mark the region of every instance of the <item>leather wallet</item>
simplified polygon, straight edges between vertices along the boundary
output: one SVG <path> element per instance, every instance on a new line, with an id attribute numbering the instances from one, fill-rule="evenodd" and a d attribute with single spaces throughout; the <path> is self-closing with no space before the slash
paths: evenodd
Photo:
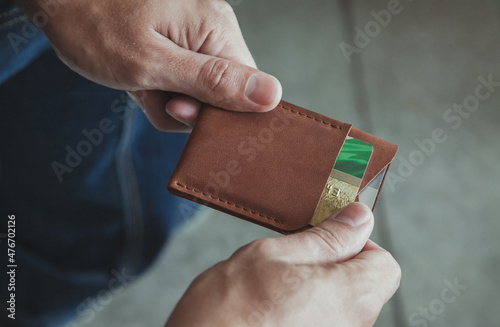
<path id="1" fill-rule="evenodd" d="M 174 194 L 285 234 L 296 232 L 308 228 L 319 200 L 347 135 L 373 145 L 373 152 L 359 189 L 360 193 L 373 180 L 378 176 L 383 179 L 397 151 L 397 146 L 344 123 L 286 102 L 282 100 L 274 110 L 264 113 L 245 113 L 228 111 L 208 106 L 203 109 L 168 184 L 168 190 Z"/>

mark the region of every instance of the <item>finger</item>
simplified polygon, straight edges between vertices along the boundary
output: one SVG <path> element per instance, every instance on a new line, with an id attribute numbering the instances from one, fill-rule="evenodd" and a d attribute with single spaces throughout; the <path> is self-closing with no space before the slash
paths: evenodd
<path id="1" fill-rule="evenodd" d="M 257 69 L 257 66 L 240 32 L 237 38 L 233 38 L 226 44 L 222 47 L 216 48 L 211 44 L 208 46 L 201 47 L 199 52 L 205 54 L 226 59 Z"/>
<path id="2" fill-rule="evenodd" d="M 180 12 L 196 12 L 196 15 L 188 15 L 184 17 L 177 16 L 173 19 L 178 19 L 175 23 L 171 20 L 166 20 L 161 16 L 156 19 L 161 23 L 154 29 L 160 34 L 182 48 L 216 57 L 224 58 L 241 64 L 256 68 L 255 62 L 244 40 L 235 14 L 230 4 L 224 0 L 216 1 L 197 2 L 198 8 L 194 9 L 187 2 L 185 8 Z"/>
<path id="3" fill-rule="evenodd" d="M 342 295 L 342 303 L 348 304 L 340 307 L 342 313 L 341 317 L 348 317 L 347 321 L 338 322 L 342 325 L 363 326 L 373 326 L 383 306 L 393 295 L 399 286 L 401 274 L 400 267 L 391 255 L 386 251 L 371 241 L 368 241 L 362 252 L 350 260 L 338 264 L 324 265 L 324 271 L 322 287 L 330 292 Z"/>
<path id="4" fill-rule="evenodd" d="M 361 292 L 363 289 L 368 290 L 372 293 L 377 295 L 380 307 L 389 300 L 399 287 L 402 275 L 400 266 L 390 253 L 372 241 L 370 239 L 361 252 L 352 259 L 341 264 L 346 280 L 352 280 L 352 276 L 359 276 L 356 280 L 357 285 L 353 287 L 357 287 Z"/>
<path id="5" fill-rule="evenodd" d="M 169 53 L 169 60 L 155 56 L 153 60 L 159 60 L 149 67 L 148 75 L 154 77 L 147 80 L 150 84 L 140 87 L 146 89 L 160 89 L 188 95 L 204 103 L 229 110 L 263 112 L 275 108 L 281 99 L 282 93 L 281 85 L 275 77 L 243 64 L 223 58 L 197 53 L 182 48 L 167 42 L 163 53 Z"/>
<path id="6" fill-rule="evenodd" d="M 197 52 L 213 56 L 227 59 L 253 68 L 257 68 L 254 60 L 245 42 L 235 15 L 231 8 L 231 11 L 224 16 L 227 17 L 229 27 L 222 29 L 212 31 L 210 39 L 206 40 L 202 45 Z"/>
<path id="7" fill-rule="evenodd" d="M 163 131 L 178 132 L 189 132 L 192 128 L 169 115 L 166 108 L 167 104 L 172 97 L 167 92 L 152 90 L 143 90 L 139 91 L 133 91 L 127 92 L 131 98 L 143 111 L 148 119 L 153 125 L 156 128 Z"/>
<path id="8" fill-rule="evenodd" d="M 315 227 L 299 233 L 279 238 L 278 238 L 282 245 L 275 248 L 280 252 L 279 257 L 297 264 L 339 263 L 347 260 L 358 254 L 364 247 L 373 229 L 373 215 L 370 209 L 366 205 L 357 202 L 349 205 L 339 212 Z"/>
<path id="9" fill-rule="evenodd" d="M 173 98 L 167 102 L 166 106 L 166 110 L 168 114 L 177 120 L 189 126 L 193 127 L 195 124 L 202 106 L 201 102 L 191 97 L 183 96 L 179 96 Z"/>

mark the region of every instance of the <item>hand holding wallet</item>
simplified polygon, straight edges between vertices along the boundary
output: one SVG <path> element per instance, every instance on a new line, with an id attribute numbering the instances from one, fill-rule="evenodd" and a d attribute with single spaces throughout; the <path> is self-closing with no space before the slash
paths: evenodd
<path id="1" fill-rule="evenodd" d="M 172 193 L 285 234 L 299 231 L 311 226 L 313 217 L 325 195 L 333 189 L 329 183 L 337 158 L 347 138 L 353 138 L 374 147 L 355 198 L 367 203 L 373 210 L 389 166 L 397 153 L 397 146 L 344 123 L 286 102 L 282 100 L 274 110 L 264 113 L 245 113 L 228 111 L 208 106 L 203 109 L 168 185 L 168 190 Z M 335 188 L 334 197 L 340 196 L 342 191 Z"/>

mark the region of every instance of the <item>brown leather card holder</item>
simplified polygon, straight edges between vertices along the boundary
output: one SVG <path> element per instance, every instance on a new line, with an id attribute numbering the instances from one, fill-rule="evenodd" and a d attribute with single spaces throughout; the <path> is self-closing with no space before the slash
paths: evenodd
<path id="1" fill-rule="evenodd" d="M 203 109 L 168 185 L 168 190 L 172 193 L 282 233 L 289 233 L 308 228 L 310 222 L 337 157 L 348 135 L 371 144 L 374 149 L 360 188 L 360 192 L 385 169 L 385 174 L 397 151 L 397 146 L 344 123 L 286 102 L 282 100 L 274 110 L 264 113 L 247 113 L 235 112 L 209 107 Z"/>

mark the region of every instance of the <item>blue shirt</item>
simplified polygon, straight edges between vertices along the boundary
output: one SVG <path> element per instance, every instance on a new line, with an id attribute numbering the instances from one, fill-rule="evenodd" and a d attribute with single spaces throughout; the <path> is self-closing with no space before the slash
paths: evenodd
<path id="1" fill-rule="evenodd" d="M 0 0 L 0 85 L 25 67 L 40 55 L 44 51 L 50 48 L 50 43 L 40 29 L 27 19 L 26 15 L 16 6 L 12 0 Z"/>

